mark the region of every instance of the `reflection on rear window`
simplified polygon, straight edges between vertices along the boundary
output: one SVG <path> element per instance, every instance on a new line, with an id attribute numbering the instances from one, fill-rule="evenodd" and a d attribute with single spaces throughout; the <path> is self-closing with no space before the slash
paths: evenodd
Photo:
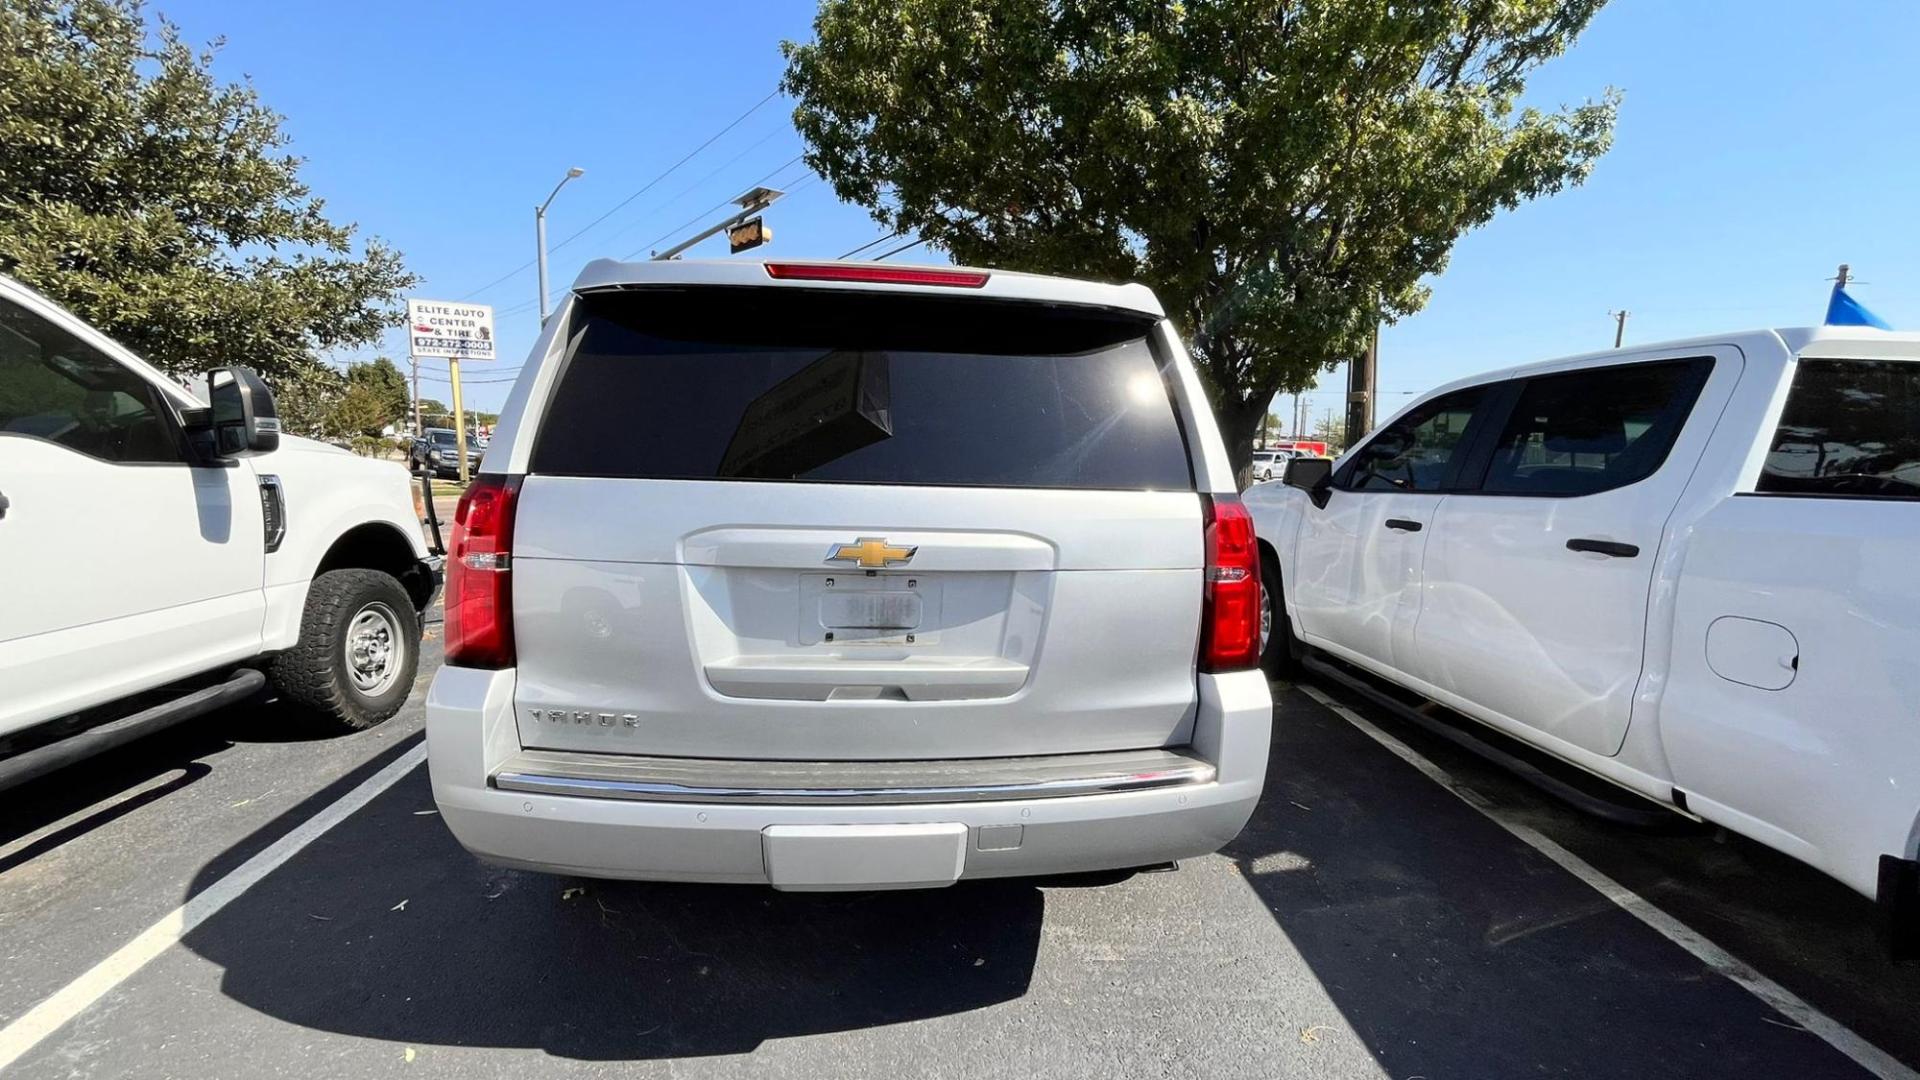
<path id="1" fill-rule="evenodd" d="M 1191 490 L 1193 483 L 1184 441 L 1164 379 L 1146 337 L 1152 323 L 1130 314 L 1031 303 L 774 288 L 645 289 L 591 296 L 575 307 L 570 353 L 534 447 L 531 471 L 553 475 L 682 479 L 781 480 L 877 484 Z"/>
<path id="2" fill-rule="evenodd" d="M 1789 394 L 1757 488 L 1767 493 L 1865 498 L 1920 498 L 1920 361 L 1800 359 Z"/>

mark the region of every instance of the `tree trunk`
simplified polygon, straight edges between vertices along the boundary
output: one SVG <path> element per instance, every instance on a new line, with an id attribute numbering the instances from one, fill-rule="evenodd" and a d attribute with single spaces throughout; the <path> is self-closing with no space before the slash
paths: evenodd
<path id="1" fill-rule="evenodd" d="M 1253 442 L 1267 411 L 1265 400 L 1224 404 L 1216 410 L 1217 420 L 1234 474 L 1242 488 L 1248 486 Z"/>

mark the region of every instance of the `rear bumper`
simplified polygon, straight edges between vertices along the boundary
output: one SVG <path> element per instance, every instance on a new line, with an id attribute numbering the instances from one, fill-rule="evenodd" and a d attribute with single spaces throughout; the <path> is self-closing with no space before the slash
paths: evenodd
<path id="1" fill-rule="evenodd" d="M 811 888 L 858 888 L 942 884 L 894 862 L 896 848 L 878 840 L 864 847 L 856 835 L 850 869 L 830 885 L 800 883 L 769 872 L 770 837 L 817 827 L 958 826 L 965 829 L 964 850 L 953 875 L 960 879 L 1039 875 L 1124 868 L 1197 856 L 1217 850 L 1239 834 L 1259 798 L 1266 769 L 1272 713 L 1269 690 L 1260 672 L 1200 676 L 1200 701 L 1190 755 L 1212 765 L 1210 780 L 1098 794 L 941 802 L 864 800 L 830 805 L 789 805 L 696 800 L 654 801 L 502 790 L 493 778 L 522 752 L 512 712 L 513 673 L 445 667 L 437 674 L 427 701 L 429 765 L 436 804 L 458 841 L 487 861 L 518 868 L 605 878 L 744 883 Z"/>

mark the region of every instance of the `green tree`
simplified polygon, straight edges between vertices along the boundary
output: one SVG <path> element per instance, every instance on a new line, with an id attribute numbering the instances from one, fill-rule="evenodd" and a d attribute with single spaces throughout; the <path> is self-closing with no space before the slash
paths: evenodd
<path id="1" fill-rule="evenodd" d="M 1148 283 L 1183 328 L 1210 392 L 1235 466 L 1244 468 L 1256 428 L 1276 392 L 1306 391 L 1318 373 L 1359 352 L 1376 325 L 1420 310 L 1457 237 L 1502 209 L 1581 181 L 1612 140 L 1616 95 L 1549 113 L 1517 105 L 1528 74 L 1572 43 L 1605 0 L 822 0 L 813 43 L 785 43 L 785 80 L 810 165 L 885 227 L 916 235 L 966 263 Z"/>
<path id="2" fill-rule="evenodd" d="M 1267 413 L 1260 418 L 1257 436 L 1262 447 L 1279 438 L 1284 432 L 1284 426 L 1282 420 L 1277 416 L 1271 413 Z"/>
<path id="3" fill-rule="evenodd" d="M 0 269 L 61 302 L 164 369 L 183 374 L 230 363 L 250 366 L 271 380 L 291 428 L 313 431 L 342 387 L 317 355 L 331 349 L 371 344 L 400 317 L 398 298 L 413 281 L 397 253 L 373 239 L 355 245 L 354 226 L 333 222 L 298 176 L 300 159 L 288 154 L 280 116 L 261 104 L 250 85 L 218 82 L 211 72 L 211 51 L 196 52 L 163 20 L 149 30 L 138 0 L 0 0 Z"/>
<path id="4" fill-rule="evenodd" d="M 389 424 L 397 424 L 411 419 L 411 396 L 406 377 L 387 357 L 380 356 L 368 363 L 355 365 L 349 368 L 346 376 L 349 386 L 366 388 L 373 401 L 377 402 L 381 421 L 370 434 Z"/>
<path id="5" fill-rule="evenodd" d="M 333 403 L 328 416 L 322 427 L 322 433 L 330 437 L 354 440 L 378 436 L 384 427 L 393 422 L 390 401 L 375 386 L 349 379 L 344 390 Z"/>
<path id="6" fill-rule="evenodd" d="M 1329 413 L 1314 424 L 1312 440 L 1326 442 L 1331 455 L 1337 456 L 1345 450 L 1347 445 L 1345 420 Z"/>
<path id="7" fill-rule="evenodd" d="M 317 364 L 310 370 L 300 372 L 296 380 L 281 379 L 275 382 L 276 404 L 283 427 L 293 433 L 318 437 L 333 437 L 339 434 L 336 428 L 336 410 L 349 385 L 345 376 L 337 370 L 323 364 Z"/>
<path id="8" fill-rule="evenodd" d="M 450 407 L 440 400 L 422 397 L 418 403 L 423 426 L 430 427 L 451 427 L 452 414 Z"/>

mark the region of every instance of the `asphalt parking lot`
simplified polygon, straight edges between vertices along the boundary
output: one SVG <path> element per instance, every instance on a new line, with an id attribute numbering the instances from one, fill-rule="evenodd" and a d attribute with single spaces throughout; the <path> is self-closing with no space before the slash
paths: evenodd
<path id="1" fill-rule="evenodd" d="M 1360 709 L 1357 724 L 1301 688 L 1281 689 L 1268 793 L 1250 828 L 1225 852 L 1167 872 L 1106 879 L 968 884 L 937 892 L 794 896 L 761 889 L 602 883 L 494 870 L 464 854 L 437 819 L 418 752 L 427 664 L 410 707 L 384 728 L 347 738 L 316 738 L 270 704 L 230 709 L 0 797 L 0 1059 L 5 1076 L 373 1076 L 676 1075 L 868 1076 L 1787 1077 L 1907 1075 L 1920 1058 L 1920 970 L 1885 963 L 1867 928 L 1867 902 L 1784 858 L 1701 827 L 1637 834 L 1584 818 L 1420 732 Z M 166 920 L 184 905 L 192 928 L 180 938 Z M 234 896 L 263 860 L 274 867 Z"/>

